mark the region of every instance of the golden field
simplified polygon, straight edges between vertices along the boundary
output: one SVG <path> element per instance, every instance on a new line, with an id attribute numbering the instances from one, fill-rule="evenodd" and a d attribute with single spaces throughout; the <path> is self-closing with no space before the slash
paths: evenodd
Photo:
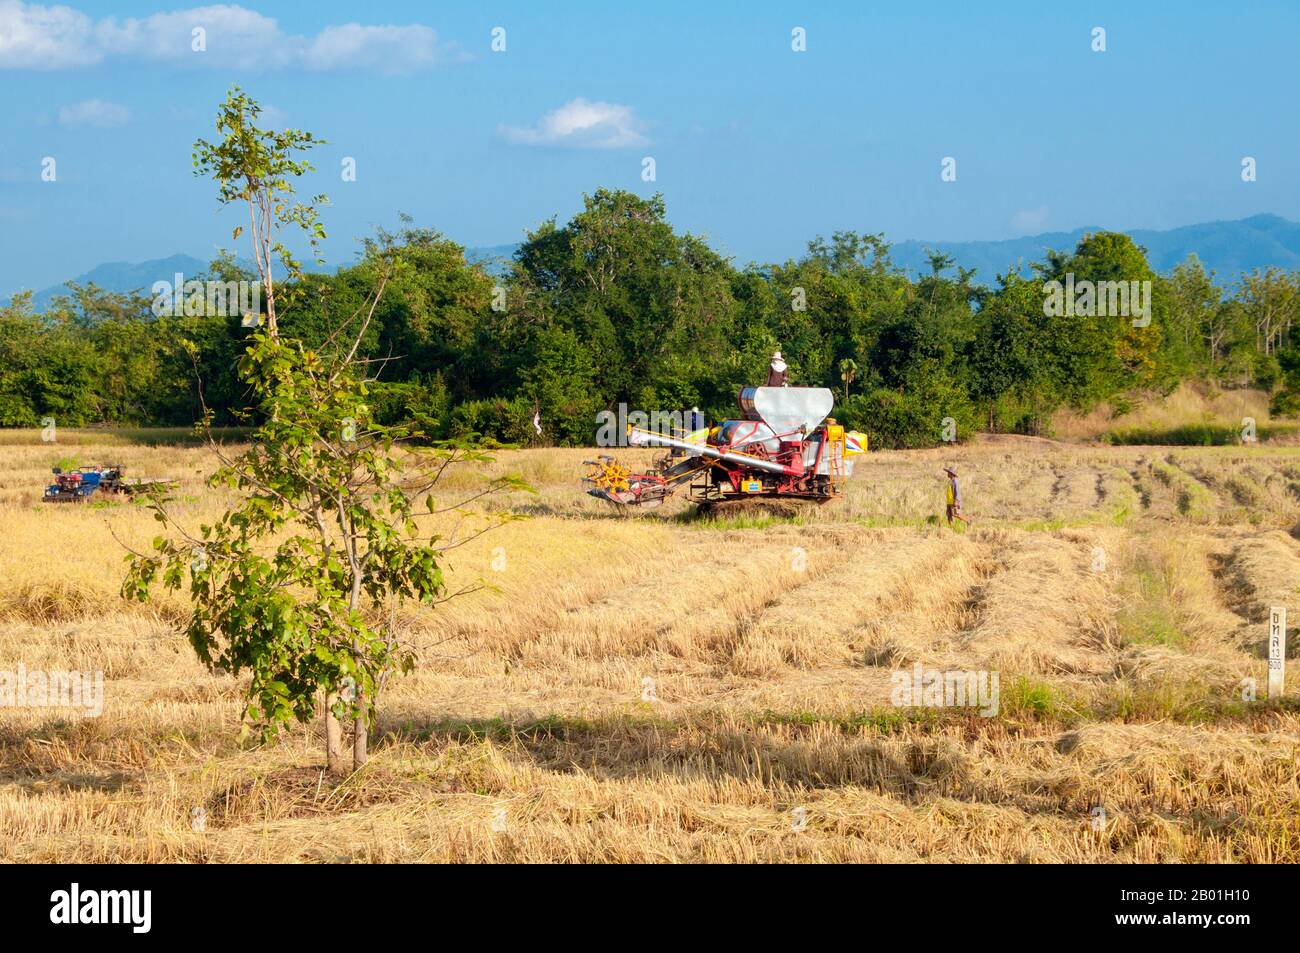
<path id="1" fill-rule="evenodd" d="M 142 445 L 107 435 L 63 432 L 53 446 L 32 430 L 0 433 L 0 669 L 103 671 L 105 708 L 97 718 L 64 709 L 0 708 L 0 859 L 15 861 L 530 861 L 1185 861 L 1292 862 L 1300 860 L 1300 661 L 1291 662 L 1287 699 L 1265 701 L 1267 608 L 1289 607 L 1292 645 L 1300 640 L 1300 447 L 1182 448 L 1073 446 L 1028 438 L 987 438 L 949 451 L 879 452 L 862 459 L 843 499 L 794 519 L 693 520 L 684 504 L 624 517 L 582 493 L 584 450 L 505 452 L 489 472 L 517 472 L 538 489 L 489 504 L 526 515 L 446 554 L 452 590 L 485 581 L 490 587 L 429 608 L 407 606 L 398 618 L 421 663 L 386 691 L 369 766 L 338 784 L 324 774 L 320 725 L 299 726 L 268 746 L 240 742 L 241 682 L 204 671 L 179 633 L 186 605 L 172 595 L 146 607 L 119 599 L 125 544 L 143 548 L 158 530 L 150 514 L 130 504 L 47 506 L 37 501 L 54 463 L 124 463 L 130 475 L 178 478 L 177 516 L 192 526 L 220 512 L 224 499 L 201 482 L 215 461 L 205 448 Z M 923 668 L 997 672 L 1001 702 L 993 718 L 966 708 L 905 708 L 891 704 L 891 673 Z M 941 526 L 944 462 L 960 470 L 970 530 Z M 455 476 L 452 488 L 470 492 L 485 472 Z M 1256 680 L 1260 701 L 1242 700 L 1246 679 Z"/>

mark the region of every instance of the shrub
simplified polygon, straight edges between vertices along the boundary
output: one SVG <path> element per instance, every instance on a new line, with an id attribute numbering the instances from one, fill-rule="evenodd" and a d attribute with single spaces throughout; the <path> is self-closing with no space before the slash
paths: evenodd
<path id="1" fill-rule="evenodd" d="M 518 444 L 528 444 L 534 433 L 532 426 L 533 407 L 526 399 L 517 397 L 509 399 L 499 398 L 463 402 L 451 412 L 449 430 L 452 437 L 459 438 L 477 434 L 505 443 Z"/>

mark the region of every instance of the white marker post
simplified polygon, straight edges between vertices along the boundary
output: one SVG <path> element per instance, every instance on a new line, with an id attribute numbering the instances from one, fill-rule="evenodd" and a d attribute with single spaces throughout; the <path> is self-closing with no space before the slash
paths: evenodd
<path id="1" fill-rule="evenodd" d="M 1272 607 L 1270 612 L 1269 629 L 1268 694 L 1269 699 L 1281 697 L 1283 693 L 1285 670 L 1286 622 L 1286 607 Z"/>

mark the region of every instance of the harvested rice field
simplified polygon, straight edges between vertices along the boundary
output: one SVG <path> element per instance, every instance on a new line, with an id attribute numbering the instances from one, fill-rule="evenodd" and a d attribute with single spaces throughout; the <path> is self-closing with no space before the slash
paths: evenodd
<path id="1" fill-rule="evenodd" d="M 503 452 L 489 470 L 454 475 L 452 487 L 469 493 L 492 473 L 517 472 L 538 492 L 488 498 L 488 508 L 522 516 L 446 554 L 450 590 L 482 587 L 433 607 L 405 606 L 398 620 L 420 663 L 386 688 L 367 766 L 339 782 L 324 773 L 320 723 L 302 725 L 265 745 L 240 738 L 243 682 L 204 670 L 182 635 L 187 603 L 173 594 L 146 606 L 121 600 L 125 545 L 146 548 L 158 524 L 133 503 L 42 506 L 39 493 L 59 460 L 127 465 L 129 473 L 179 480 L 176 515 L 194 526 L 218 515 L 227 501 L 202 481 L 216 464 L 209 450 L 64 432 L 56 449 L 33 432 L 6 432 L 0 443 L 0 670 L 103 672 L 102 712 L 9 705 L 0 708 L 0 860 L 33 862 L 476 861 L 688 862 L 697 861 L 1295 862 L 1300 859 L 1300 660 L 1290 663 L 1283 699 L 1266 698 L 1269 608 L 1287 607 L 1293 656 L 1300 624 L 1300 447 L 1097 447 L 993 436 L 948 451 L 877 452 L 862 458 L 843 498 L 790 518 L 751 513 L 699 520 L 683 502 L 628 516 L 582 492 L 583 449 Z M 949 528 L 942 520 L 945 463 L 959 469 L 970 527 Z M 915 691 L 937 673 L 961 673 L 956 690 Z"/>

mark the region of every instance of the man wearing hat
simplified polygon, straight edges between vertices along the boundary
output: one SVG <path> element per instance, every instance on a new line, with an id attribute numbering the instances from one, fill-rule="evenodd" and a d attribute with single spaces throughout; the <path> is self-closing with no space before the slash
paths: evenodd
<path id="1" fill-rule="evenodd" d="M 950 527 L 955 519 L 970 525 L 970 520 L 963 516 L 961 512 L 962 500 L 957 473 L 953 467 L 947 466 L 943 471 L 948 477 L 946 515 L 947 521 Z"/>
<path id="2" fill-rule="evenodd" d="M 783 359 L 780 350 L 774 352 L 770 366 L 766 384 L 769 387 L 782 387 L 787 386 L 787 366 Z"/>

